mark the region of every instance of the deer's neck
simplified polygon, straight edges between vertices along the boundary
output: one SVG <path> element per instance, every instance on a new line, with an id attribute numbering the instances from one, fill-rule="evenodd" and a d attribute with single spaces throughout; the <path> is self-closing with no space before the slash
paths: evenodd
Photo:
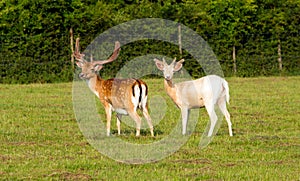
<path id="1" fill-rule="evenodd" d="M 173 84 L 172 80 L 166 80 L 165 78 L 164 83 L 165 89 L 167 93 L 169 96 L 178 107 L 181 107 L 181 104 L 179 100 L 176 92 L 176 88 L 174 82 Z"/>
<path id="2" fill-rule="evenodd" d="M 87 83 L 91 91 L 99 98 L 100 98 L 100 90 L 98 90 L 101 86 L 104 80 L 99 76 L 97 75 L 93 77 L 88 80 L 87 79 Z"/>

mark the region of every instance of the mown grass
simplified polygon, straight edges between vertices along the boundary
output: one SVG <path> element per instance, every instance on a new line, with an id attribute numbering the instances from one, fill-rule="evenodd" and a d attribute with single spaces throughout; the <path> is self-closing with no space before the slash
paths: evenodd
<path id="1" fill-rule="evenodd" d="M 196 129 L 186 144 L 174 154 L 158 162 L 138 165 L 119 163 L 101 154 L 86 141 L 79 128 L 73 112 L 72 97 L 72 83 L 52 84 L 6 85 L 0 85 L 0 179 L 35 179 L 50 180 L 54 179 L 77 180 L 197 180 L 299 180 L 300 160 L 300 127 L 299 123 L 300 117 L 300 77 L 261 77 L 259 78 L 228 78 L 231 96 L 229 108 L 232 118 L 234 133 L 234 137 L 229 137 L 227 126 L 224 120 L 217 135 L 209 145 L 203 149 L 198 148 L 201 135 L 207 123 L 208 117 L 204 109 L 200 110 L 200 117 Z M 180 116 L 179 110 L 173 108 L 156 126 L 156 138 L 152 139 L 147 128 L 141 138 L 134 138 L 135 129 L 122 123 L 123 138 L 132 142 L 146 142 L 150 140 L 157 140 L 165 136 L 174 122 L 174 117 Z M 172 104 L 167 97 L 163 90 L 162 80 L 158 79 L 146 80 L 150 89 L 150 98 L 158 95 L 167 99 L 166 104 Z M 116 132 L 115 125 L 112 132 Z"/>

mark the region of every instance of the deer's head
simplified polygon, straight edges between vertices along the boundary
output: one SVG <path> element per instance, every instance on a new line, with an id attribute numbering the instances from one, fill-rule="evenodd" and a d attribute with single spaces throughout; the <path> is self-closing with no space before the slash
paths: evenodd
<path id="1" fill-rule="evenodd" d="M 80 54 L 79 45 L 79 38 L 77 38 L 76 41 L 75 51 L 73 54 L 73 55 L 77 61 L 76 62 L 77 66 L 82 69 L 82 71 L 79 75 L 80 78 L 88 80 L 89 79 L 96 76 L 97 74 L 95 73 L 99 71 L 103 68 L 103 64 L 105 64 L 113 61 L 118 57 L 120 49 L 120 43 L 118 42 L 119 41 L 115 42 L 115 47 L 113 53 L 107 60 L 93 61 L 93 59 L 91 55 L 91 60 L 90 62 L 85 60 L 84 57 L 85 55 L 81 53 Z"/>
<path id="2" fill-rule="evenodd" d="M 169 66 L 166 62 L 164 58 L 163 57 L 163 61 L 159 60 L 155 58 L 154 60 L 156 65 L 158 69 L 162 71 L 165 79 L 167 80 L 171 80 L 173 77 L 174 72 L 175 72 L 179 71 L 182 67 L 182 63 L 184 62 L 184 59 L 179 60 L 181 61 L 176 62 L 176 58 L 175 57 L 170 65 Z"/>

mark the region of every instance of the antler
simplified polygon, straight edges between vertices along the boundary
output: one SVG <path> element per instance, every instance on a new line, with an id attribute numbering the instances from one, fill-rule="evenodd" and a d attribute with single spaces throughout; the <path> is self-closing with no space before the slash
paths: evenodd
<path id="1" fill-rule="evenodd" d="M 170 65 L 174 65 L 176 62 L 176 57 L 175 57 Z M 165 60 L 166 59 L 162 58 L 164 64 L 168 65 Z M 181 61 L 181 60 L 179 62 L 183 63 Z"/>
<path id="2" fill-rule="evenodd" d="M 113 54 L 106 60 L 97 61 L 93 61 L 93 64 L 96 65 L 100 64 L 101 65 L 108 63 L 113 61 L 118 57 L 120 49 L 120 43 L 121 42 L 117 41 L 115 42 L 115 46 Z"/>
<path id="3" fill-rule="evenodd" d="M 101 64 L 102 65 L 113 61 L 118 57 L 120 49 L 120 42 L 116 41 L 115 44 L 115 46 L 113 54 L 111 55 L 109 59 L 100 61 L 93 61 L 93 58 L 91 54 L 91 62 L 95 65 Z M 80 53 L 80 49 L 79 42 L 80 38 L 78 38 L 76 39 L 75 52 L 74 51 L 73 55 L 76 59 L 77 60 L 81 62 L 86 62 L 86 60 L 84 58 L 85 54 Z"/>
<path id="4" fill-rule="evenodd" d="M 172 62 L 171 64 L 173 65 L 176 61 L 176 57 L 175 57 Z"/>
<path id="5" fill-rule="evenodd" d="M 86 62 L 86 60 L 84 58 L 85 54 L 81 54 L 80 52 L 80 48 L 79 43 L 80 38 L 76 38 L 75 53 L 74 51 L 73 55 L 76 59 L 77 60 L 81 62 Z"/>

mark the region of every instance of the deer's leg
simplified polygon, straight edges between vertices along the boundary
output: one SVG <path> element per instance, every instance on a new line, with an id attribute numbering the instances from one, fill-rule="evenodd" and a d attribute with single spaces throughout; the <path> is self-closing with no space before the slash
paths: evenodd
<path id="1" fill-rule="evenodd" d="M 223 115 L 224 115 L 228 125 L 229 133 L 230 136 L 233 136 L 232 129 L 232 124 L 230 120 L 230 115 L 228 111 L 226 105 L 226 101 L 224 96 L 224 99 L 221 99 L 218 103 L 218 105 Z"/>
<path id="2" fill-rule="evenodd" d="M 117 114 L 117 121 L 116 125 L 117 123 L 118 135 L 120 135 L 120 130 L 121 128 L 120 127 L 122 115 L 121 114 Z"/>
<path id="3" fill-rule="evenodd" d="M 182 123 L 182 134 L 185 135 L 187 130 L 187 126 L 189 114 L 189 111 L 187 107 L 182 107 L 181 109 Z"/>
<path id="4" fill-rule="evenodd" d="M 110 132 L 111 120 L 112 109 L 111 105 L 107 104 L 106 106 L 105 104 L 105 108 L 107 123 L 106 125 L 107 129 L 107 136 L 110 136 Z"/>
<path id="5" fill-rule="evenodd" d="M 140 136 L 141 121 L 141 119 L 137 113 L 136 110 L 132 110 L 134 111 L 128 111 L 129 116 L 136 122 L 136 136 Z"/>
<path id="6" fill-rule="evenodd" d="M 209 104 L 205 105 L 205 106 L 210 118 L 210 128 L 208 134 L 209 137 L 212 136 L 214 129 L 215 126 L 217 122 L 217 118 L 218 120 L 216 113 L 214 109 L 214 104 Z"/>
<path id="7" fill-rule="evenodd" d="M 145 106 L 144 106 L 142 110 L 143 112 L 143 114 L 146 119 L 150 129 L 151 134 L 152 138 L 154 135 L 153 126 L 151 118 L 148 111 L 147 105 Z"/>

